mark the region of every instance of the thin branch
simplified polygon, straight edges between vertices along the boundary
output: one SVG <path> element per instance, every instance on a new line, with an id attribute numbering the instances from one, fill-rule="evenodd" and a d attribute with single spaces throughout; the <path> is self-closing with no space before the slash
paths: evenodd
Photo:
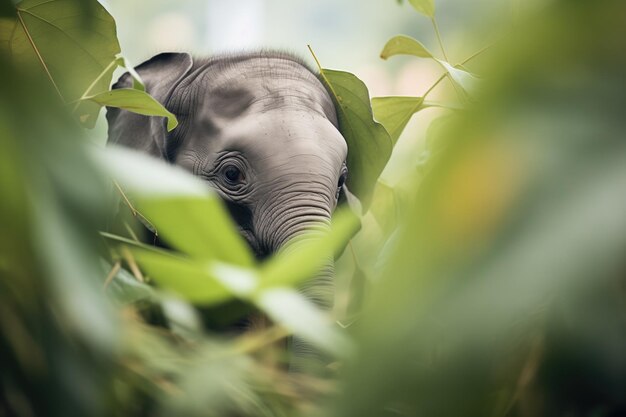
<path id="1" fill-rule="evenodd" d="M 113 182 L 124 202 L 129 208 L 131 212 L 134 217 L 138 217 L 150 226 L 154 231 L 155 239 L 158 235 L 158 231 L 152 222 L 148 219 L 134 207 L 134 206 L 130 201 L 117 181 L 113 180 Z"/>
<path id="2" fill-rule="evenodd" d="M 138 266 L 131 252 L 125 247 L 121 249 L 122 255 L 128 264 L 133 274 L 138 281 L 145 284 L 145 279 Z"/>
<path id="3" fill-rule="evenodd" d="M 495 45 L 495 43 L 491 43 L 473 54 L 469 57 L 462 61 L 460 65 L 464 65 L 475 58 L 482 54 Z"/>
<path id="4" fill-rule="evenodd" d="M 103 285 L 103 290 L 106 290 L 114 278 L 120 270 L 121 266 L 121 262 L 117 261 L 114 265 L 111 270 L 107 276 Z"/>
<path id="5" fill-rule="evenodd" d="M 447 76 L 447 72 L 446 72 L 438 78 L 435 82 L 422 96 L 425 99 Z"/>
<path id="6" fill-rule="evenodd" d="M 432 19 L 431 17 L 431 22 L 435 31 L 438 42 L 444 58 L 448 63 L 450 61 L 449 60 L 444 47 L 438 25 L 434 17 Z"/>
<path id="7" fill-rule="evenodd" d="M 112 67 L 118 65 L 118 58 L 115 58 L 112 62 L 108 64 L 106 68 L 100 73 L 88 87 L 78 100 L 75 101 L 75 105 L 72 111 L 76 112 L 80 105 L 82 101 L 89 97 L 89 94 L 96 85 L 106 74 Z"/>

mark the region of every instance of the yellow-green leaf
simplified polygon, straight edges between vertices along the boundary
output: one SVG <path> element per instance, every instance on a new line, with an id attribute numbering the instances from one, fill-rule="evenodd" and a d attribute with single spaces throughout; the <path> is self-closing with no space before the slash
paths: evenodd
<path id="1" fill-rule="evenodd" d="M 404 35 L 397 35 L 392 38 L 386 43 L 380 56 L 385 60 L 395 55 L 411 55 L 424 58 L 433 58 L 433 55 L 422 43 L 415 39 Z"/>
<path id="2" fill-rule="evenodd" d="M 115 107 L 124 109 L 136 113 L 149 116 L 159 116 L 167 118 L 167 130 L 171 132 L 178 124 L 176 117 L 150 95 L 142 90 L 133 88 L 118 89 L 101 93 L 94 96 L 85 97 L 83 100 L 91 101 L 103 106 Z"/>
<path id="3" fill-rule="evenodd" d="M 372 105 L 375 118 L 387 129 L 394 144 L 395 144 L 411 118 L 414 114 L 424 108 L 424 99 L 421 97 L 378 97 L 372 99 Z"/>
<path id="4" fill-rule="evenodd" d="M 434 0 L 409 0 L 409 3 L 419 12 L 423 14 L 428 17 L 433 18 L 435 14 L 435 9 Z"/>

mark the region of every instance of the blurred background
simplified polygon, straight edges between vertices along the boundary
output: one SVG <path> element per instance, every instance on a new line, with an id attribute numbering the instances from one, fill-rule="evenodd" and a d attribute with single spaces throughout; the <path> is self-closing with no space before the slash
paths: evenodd
<path id="1" fill-rule="evenodd" d="M 317 375 L 287 372 L 285 351 L 275 343 L 291 334 L 281 326 L 297 321 L 296 329 L 310 329 L 307 303 L 294 303 L 276 326 L 238 336 L 216 334 L 199 319 L 197 292 L 215 296 L 216 282 L 206 269 L 223 258 L 162 251 L 138 241 L 134 230 L 152 226 L 113 185 L 111 178 L 125 178 L 134 185 L 130 200 L 156 208 L 150 220 L 159 228 L 179 229 L 182 242 L 190 236 L 220 243 L 229 234 L 212 223 L 221 205 L 205 216 L 171 215 L 205 209 L 213 197 L 197 198 L 181 192 L 193 177 L 172 175 L 171 167 L 88 145 L 73 111 L 59 97 L 36 59 L 21 63 L 13 50 L 29 48 L 27 41 L 11 45 L 13 3 L 0 3 L 0 48 L 0 52 L 0 140 L 0 416 L 186 416 L 497 417 L 622 417 L 626 415 L 626 133 L 626 53 L 626 5 L 623 0 L 436 1 L 437 19 L 451 62 L 457 64 L 497 39 L 499 43 L 463 68 L 481 77 L 480 92 L 463 103 L 444 81 L 430 97 L 453 105 L 445 113 L 428 108 L 412 118 L 374 192 L 369 212 L 360 217 L 362 228 L 336 262 L 338 308 L 332 316 L 332 335 L 343 335 L 354 344 L 336 344 L 337 359 Z M 366 82 L 373 96 L 422 95 L 443 71 L 429 60 L 402 56 L 383 62 L 378 54 L 389 37 L 402 33 L 420 39 L 435 55 L 440 53 L 430 22 L 404 2 L 390 0 L 362 1 L 135 1 L 109 0 L 104 3 L 116 20 L 123 54 L 135 65 L 166 49 L 206 54 L 263 47 L 289 50 L 312 62 L 305 46 L 311 44 L 324 67 L 353 72 Z M 80 58 L 86 52 L 49 27 L 37 37 L 72 84 L 81 74 L 96 78 Z M 134 257 L 142 250 L 156 251 L 159 269 L 177 295 L 150 284 L 149 262 Z M 93 0 L 59 0 L 78 22 L 99 5 Z M 102 34 L 89 25 L 84 34 L 94 49 L 101 49 Z M 101 122 L 89 136 L 103 144 L 107 128 Z M 292 263 L 275 274 L 296 275 L 303 263 Z M 241 294 L 222 291 L 224 305 Z M 117 217 L 124 227 L 111 231 L 111 217 Z M 104 40 L 117 55 L 117 39 Z M 241 271 L 233 268 L 231 278 L 241 283 Z M 50 32 L 58 38 L 45 45 Z"/>
<path id="2" fill-rule="evenodd" d="M 262 48 L 285 50 L 301 57 L 315 67 L 306 45 L 311 45 L 324 67 L 352 72 L 365 82 L 372 97 L 400 95 L 414 96 L 423 94 L 441 74 L 441 68 L 431 60 L 416 60 L 409 57 L 399 57 L 389 61 L 381 60 L 379 56 L 386 41 L 393 36 L 402 33 L 420 40 L 434 53 L 440 53 L 430 20 L 415 11 L 409 4 L 395 0 L 364 1 L 360 0 L 288 0 L 245 0 L 235 1 L 213 0 L 183 0 L 174 2 L 165 0 L 104 0 L 103 3 L 116 20 L 122 53 L 135 66 L 156 54 L 166 51 L 183 51 L 204 55 Z M 479 0 L 469 2 L 444 0 L 437 3 L 438 22 L 451 62 L 460 62 L 472 52 L 491 42 L 506 25 L 518 2 L 510 0 L 501 1 Z M 430 121 L 443 113 L 437 109 L 427 109 L 412 119 L 383 177 L 388 183 L 395 184 L 407 164 L 411 163 L 407 156 L 415 153 Z M 431 95 L 432 100 L 442 100 L 455 95 L 448 83 L 442 83 Z M 96 136 L 102 138 L 106 123 L 101 119 Z M 528 8 L 530 3 L 540 3 L 536 1 L 523 3 Z"/>

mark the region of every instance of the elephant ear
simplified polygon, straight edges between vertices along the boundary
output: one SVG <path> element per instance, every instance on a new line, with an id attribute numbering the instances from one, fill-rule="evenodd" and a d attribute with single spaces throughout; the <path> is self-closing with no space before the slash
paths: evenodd
<path id="1" fill-rule="evenodd" d="M 107 107 L 108 135 L 108 142 L 136 149 L 154 156 L 170 160 L 174 151 L 175 141 L 170 138 L 166 128 L 166 121 L 163 117 L 147 116 L 141 115 L 117 108 Z M 193 65 L 192 57 L 186 53 L 162 53 L 139 65 L 136 69 L 144 84 L 146 91 L 166 108 L 171 111 L 168 107 L 171 96 L 176 88 L 190 71 Z M 133 83 L 131 74 L 127 72 L 113 85 L 113 89 L 131 88 Z"/>

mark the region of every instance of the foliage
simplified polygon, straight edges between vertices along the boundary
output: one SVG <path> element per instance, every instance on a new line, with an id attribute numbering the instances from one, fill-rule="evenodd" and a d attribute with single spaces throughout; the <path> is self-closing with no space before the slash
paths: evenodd
<path id="1" fill-rule="evenodd" d="M 350 73 L 320 69 L 339 106 L 341 128 L 349 144 L 352 181 L 367 210 L 358 217 L 362 228 L 355 236 L 356 220 L 352 212 L 339 208 L 329 235 L 296 242 L 262 263 L 253 259 L 216 196 L 199 180 L 178 169 L 126 150 L 89 146 L 75 118 L 93 122 L 100 104 L 115 105 L 159 118 L 170 114 L 143 91 L 138 75 L 132 88 L 113 98 L 108 91 L 113 68 L 126 64 L 119 54 L 113 20 L 95 0 L 25 0 L 16 7 L 2 7 L 0 27 L 0 135 L 4 149 L 0 154 L 0 335 L 0 415 L 292 416 L 296 415 L 377 416 L 617 416 L 626 414 L 626 297 L 623 254 L 626 244 L 624 83 L 626 28 L 621 20 L 626 8 L 620 0 L 594 2 L 552 1 L 539 12 L 518 16 L 503 40 L 456 65 L 450 64 L 436 22 L 433 1 L 410 1 L 411 6 L 431 21 L 441 52 L 439 59 L 416 39 L 395 36 L 384 48 L 383 57 L 402 54 L 439 62 L 443 75 L 425 92 L 412 97 L 375 97 L 370 105 L 366 86 Z M 402 133 L 409 120 L 432 106 L 443 109 L 400 184 L 376 183 L 394 144 L 413 139 Z M 322 268 L 326 257 L 337 254 L 338 301 L 344 304 L 330 318 L 295 289 Z M 290 372 L 283 342 L 295 334 L 327 353 L 330 365 L 307 373 Z M 215 332 L 217 321 L 230 326 L 252 310 L 263 312 L 272 322 L 240 333 Z M 445 79 L 456 89 L 457 98 L 433 103 L 428 96 Z M 145 226 L 173 249 L 162 249 L 138 238 Z M 480 85 L 468 66 L 480 58 Z M 85 103 L 94 104 L 94 112 L 80 110 Z M 109 36 L 94 37 L 96 27 Z"/>
<path id="2" fill-rule="evenodd" d="M 372 110 L 368 90 L 364 83 L 352 74 L 346 72 L 327 69 L 323 68 L 315 56 L 321 76 L 332 94 L 338 110 L 339 127 L 348 145 L 349 152 L 347 162 L 350 173 L 347 183 L 351 191 L 360 198 L 364 208 L 368 208 L 371 197 L 371 193 L 377 179 L 381 174 L 391 155 L 392 147 L 392 142 L 386 129 L 373 119 Z"/>

